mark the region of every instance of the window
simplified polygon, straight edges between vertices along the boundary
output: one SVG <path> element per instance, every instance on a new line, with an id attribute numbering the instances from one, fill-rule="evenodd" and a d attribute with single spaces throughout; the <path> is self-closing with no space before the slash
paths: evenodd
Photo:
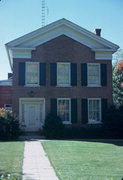
<path id="1" fill-rule="evenodd" d="M 27 62 L 26 65 L 26 85 L 29 86 L 27 85 L 32 86 L 38 86 L 39 84 L 39 63 L 37 62 Z"/>
<path id="2" fill-rule="evenodd" d="M 88 117 L 89 123 L 100 123 L 101 121 L 101 100 L 99 99 L 88 99 Z"/>
<path id="3" fill-rule="evenodd" d="M 8 110 L 12 111 L 12 105 L 10 104 L 5 104 L 4 107 L 7 111 Z"/>
<path id="4" fill-rule="evenodd" d="M 69 124 L 71 120 L 71 114 L 70 116 L 71 108 L 70 110 L 71 105 L 70 107 L 71 102 L 70 99 L 69 99 L 59 98 L 61 99 L 57 99 L 57 114 L 61 119 L 63 122 L 67 124 L 68 123 Z"/>
<path id="5" fill-rule="evenodd" d="M 100 64 L 93 63 L 89 63 L 88 66 L 88 85 L 91 86 L 99 86 L 100 84 Z"/>
<path id="6" fill-rule="evenodd" d="M 70 63 L 57 63 L 57 85 L 60 86 L 70 86 Z"/>

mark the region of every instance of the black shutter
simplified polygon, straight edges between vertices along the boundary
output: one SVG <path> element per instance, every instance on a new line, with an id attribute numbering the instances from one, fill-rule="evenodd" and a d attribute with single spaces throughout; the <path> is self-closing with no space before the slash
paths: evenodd
<path id="1" fill-rule="evenodd" d="M 86 99 L 82 99 L 81 102 L 81 106 L 82 120 L 82 124 L 84 124 L 88 123 L 88 100 Z"/>
<path id="2" fill-rule="evenodd" d="M 84 63 L 82 64 L 81 65 L 81 85 L 83 86 L 87 86 L 87 65 L 88 64 Z"/>
<path id="3" fill-rule="evenodd" d="M 77 123 L 77 99 L 71 99 L 71 122 L 73 123 Z"/>
<path id="4" fill-rule="evenodd" d="M 75 63 L 71 63 L 71 86 L 77 86 L 77 64 Z"/>
<path id="5" fill-rule="evenodd" d="M 101 109 L 102 117 L 101 118 L 103 123 L 103 121 L 108 107 L 107 100 L 107 99 L 101 99 Z"/>
<path id="6" fill-rule="evenodd" d="M 19 85 L 25 85 L 25 63 L 21 63 L 23 62 L 19 63 L 19 72 L 18 77 L 19 75 L 18 79 L 19 77 L 19 82 L 18 80 Z"/>
<path id="7" fill-rule="evenodd" d="M 51 86 L 56 86 L 57 84 L 57 64 L 55 63 L 51 63 L 50 66 L 50 77 L 51 83 L 50 81 Z"/>
<path id="8" fill-rule="evenodd" d="M 42 85 L 46 85 L 46 63 L 40 63 L 40 71 L 39 75 L 40 73 L 39 84 Z"/>
<path id="9" fill-rule="evenodd" d="M 107 84 L 107 65 L 105 64 L 101 64 L 101 69 L 100 73 L 101 71 L 100 77 L 101 75 L 101 84 L 102 86 L 106 86 Z"/>
<path id="10" fill-rule="evenodd" d="M 57 115 L 57 99 L 51 99 L 51 113 Z"/>

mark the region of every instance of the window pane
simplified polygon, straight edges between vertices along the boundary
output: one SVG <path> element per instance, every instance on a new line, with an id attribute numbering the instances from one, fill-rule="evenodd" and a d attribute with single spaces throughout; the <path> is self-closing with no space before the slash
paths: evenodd
<path id="1" fill-rule="evenodd" d="M 61 120 L 64 121 L 69 121 L 70 117 L 69 112 L 69 100 L 58 100 L 58 107 L 57 105 L 58 111 L 58 116 L 60 116 Z"/>
<path id="2" fill-rule="evenodd" d="M 69 79 L 70 77 L 69 76 L 70 72 L 69 74 L 70 68 L 69 64 L 62 63 L 64 64 L 57 64 L 58 68 L 57 69 L 58 73 L 57 71 L 57 79 L 58 83 L 57 81 L 58 85 L 69 85 L 70 81 L 69 83 Z"/>
<path id="3" fill-rule="evenodd" d="M 27 79 L 26 80 L 27 84 L 38 84 L 38 80 L 39 68 L 38 64 L 27 64 L 26 67 L 26 77 Z"/>
<path id="4" fill-rule="evenodd" d="M 89 100 L 89 120 L 92 121 L 100 121 L 100 100 Z"/>
<path id="5" fill-rule="evenodd" d="M 100 83 L 100 78 L 99 80 L 100 75 L 99 66 L 100 68 L 99 64 L 89 64 L 88 67 L 88 84 L 94 84 L 99 85 Z"/>

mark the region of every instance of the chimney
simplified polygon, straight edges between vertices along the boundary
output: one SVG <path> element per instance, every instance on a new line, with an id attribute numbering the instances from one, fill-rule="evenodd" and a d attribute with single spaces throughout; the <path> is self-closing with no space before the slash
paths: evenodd
<path id="1" fill-rule="evenodd" d="M 12 73 L 8 73 L 8 79 L 12 78 L 13 74 Z"/>
<path id="2" fill-rule="evenodd" d="M 94 32 L 96 35 L 101 36 L 101 29 L 95 29 Z"/>

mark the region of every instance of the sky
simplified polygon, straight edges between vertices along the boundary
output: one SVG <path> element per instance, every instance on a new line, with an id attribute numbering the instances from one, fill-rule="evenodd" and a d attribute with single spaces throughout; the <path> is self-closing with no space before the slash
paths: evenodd
<path id="1" fill-rule="evenodd" d="M 123 0 L 45 0 L 46 10 L 46 21 L 45 19 L 46 25 L 62 18 L 65 18 L 92 32 L 93 32 L 95 28 L 101 28 L 102 30 L 101 36 L 106 39 L 118 45 L 123 49 Z M 5 44 L 12 40 L 22 36 L 23 35 L 33 31 L 39 28 L 41 28 L 42 24 L 42 0 L 1 0 L 0 3 L 0 80 L 7 79 L 7 74 L 11 71 L 5 47 Z"/>

